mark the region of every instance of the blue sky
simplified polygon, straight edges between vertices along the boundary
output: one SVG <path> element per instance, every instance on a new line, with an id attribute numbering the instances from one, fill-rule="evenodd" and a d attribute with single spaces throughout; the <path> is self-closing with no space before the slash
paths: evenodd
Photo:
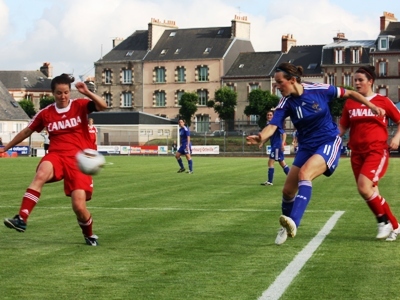
<path id="1" fill-rule="evenodd" d="M 219 26 L 230 26 L 234 15 L 246 16 L 251 24 L 251 40 L 256 51 L 279 51 L 282 34 L 292 34 L 297 41 L 297 45 L 326 44 L 331 43 L 338 32 L 343 32 L 349 40 L 374 40 L 379 32 L 379 19 L 385 11 L 393 13 L 400 20 L 400 1 L 396 0 L 334 0 L 273 0 L 182 0 L 178 1 L 168 0 L 0 0 L 0 69 L 5 70 L 36 70 L 45 62 L 51 62 L 55 76 L 65 72 L 76 75 L 94 76 L 94 62 L 111 50 L 112 39 L 116 37 L 126 38 L 136 30 L 144 30 L 152 18 L 163 20 L 174 20 L 179 28 L 189 28 Z"/>

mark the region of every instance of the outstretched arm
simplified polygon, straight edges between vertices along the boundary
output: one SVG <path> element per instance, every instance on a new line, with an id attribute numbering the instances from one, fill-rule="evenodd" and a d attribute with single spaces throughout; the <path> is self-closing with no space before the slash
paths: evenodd
<path id="1" fill-rule="evenodd" d="M 0 148 L 0 153 L 6 152 L 8 150 L 21 142 L 30 136 L 33 132 L 29 127 L 27 127 L 23 129 L 5 146 L 6 147 Z"/>
<path id="2" fill-rule="evenodd" d="M 75 86 L 80 93 L 86 96 L 92 100 L 95 104 L 97 112 L 98 111 L 102 111 L 106 109 L 107 107 L 107 105 L 105 101 L 99 96 L 89 90 L 86 85 L 82 82 L 79 82 L 75 84 Z"/>
<path id="3" fill-rule="evenodd" d="M 255 144 L 260 144 L 260 146 L 261 148 L 263 144 L 268 141 L 268 140 L 273 134 L 276 131 L 277 127 L 276 125 L 271 125 L 271 124 L 267 126 L 257 135 L 251 135 L 246 138 L 247 142 L 248 145 Z"/>
<path id="4" fill-rule="evenodd" d="M 379 116 L 384 116 L 386 112 L 385 111 L 385 110 L 381 108 L 376 106 L 359 93 L 355 91 L 351 90 L 346 90 L 345 95 L 344 93 L 344 98 L 350 98 L 356 101 L 365 105 L 371 109 L 373 113 Z"/>

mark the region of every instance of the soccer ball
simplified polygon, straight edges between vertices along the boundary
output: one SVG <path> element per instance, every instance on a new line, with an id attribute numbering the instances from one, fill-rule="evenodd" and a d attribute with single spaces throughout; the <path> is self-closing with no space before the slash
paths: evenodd
<path id="1" fill-rule="evenodd" d="M 76 156 L 78 166 L 82 173 L 89 175 L 94 175 L 98 173 L 106 163 L 104 156 L 97 151 L 92 149 L 86 149 L 78 152 Z"/>

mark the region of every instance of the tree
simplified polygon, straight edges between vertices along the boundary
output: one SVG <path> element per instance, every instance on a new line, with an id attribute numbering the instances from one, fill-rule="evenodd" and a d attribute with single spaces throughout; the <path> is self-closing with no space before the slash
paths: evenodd
<path id="1" fill-rule="evenodd" d="M 330 102 L 329 106 L 330 108 L 331 113 L 333 117 L 340 117 L 342 113 L 343 108 L 346 100 L 345 98 L 337 98 Z M 347 90 L 354 90 L 354 88 L 349 86 L 345 86 L 343 87 Z"/>
<path id="2" fill-rule="evenodd" d="M 249 105 L 245 107 L 244 113 L 248 116 L 251 115 L 255 115 L 259 116 L 258 124 L 260 128 L 264 128 L 266 123 L 266 112 L 277 106 L 279 102 L 279 97 L 270 93 L 270 91 L 266 91 L 259 89 L 257 89 L 252 91 L 249 95 L 248 102 L 249 100 Z"/>
<path id="3" fill-rule="evenodd" d="M 25 111 L 27 115 L 31 118 L 36 114 L 36 110 L 35 110 L 33 102 L 27 99 L 22 99 L 24 100 L 19 101 L 19 104 L 21 108 Z"/>
<path id="4" fill-rule="evenodd" d="M 214 108 L 214 111 L 218 114 L 219 118 L 227 122 L 228 130 L 233 130 L 234 124 L 234 120 L 235 108 L 237 104 L 237 93 L 231 89 L 225 86 L 215 91 L 215 100 L 211 100 L 207 102 L 207 106 Z"/>
<path id="5" fill-rule="evenodd" d="M 40 99 L 39 106 L 40 104 L 40 109 L 42 109 L 51 104 L 55 102 L 54 96 L 50 96 L 44 95 L 46 96 L 42 96 Z"/>
<path id="6" fill-rule="evenodd" d="M 184 121 L 189 127 L 191 124 L 191 119 L 197 110 L 198 97 L 197 93 L 194 92 L 190 93 L 185 92 L 181 97 L 179 104 L 182 107 L 179 109 L 179 113 Z"/>

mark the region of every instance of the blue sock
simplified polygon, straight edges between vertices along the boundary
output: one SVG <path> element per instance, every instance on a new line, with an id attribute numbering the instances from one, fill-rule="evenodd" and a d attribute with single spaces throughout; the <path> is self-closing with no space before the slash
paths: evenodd
<path id="1" fill-rule="evenodd" d="M 292 218 L 298 228 L 307 206 L 311 198 L 312 190 L 312 182 L 307 180 L 301 180 L 303 181 L 299 181 L 299 187 L 297 195 L 295 198 L 294 204 L 291 213 L 290 217 Z"/>
<path id="2" fill-rule="evenodd" d="M 193 166 L 192 159 L 188 160 L 188 163 L 189 171 L 192 171 L 193 170 Z"/>
<path id="3" fill-rule="evenodd" d="M 184 166 L 181 158 L 180 158 L 178 159 L 177 160 L 177 161 L 181 169 L 184 169 Z"/>
<path id="4" fill-rule="evenodd" d="M 268 171 L 268 182 L 273 183 L 274 172 L 274 168 L 269 168 Z"/>
<path id="5" fill-rule="evenodd" d="M 289 199 L 289 200 L 282 198 L 282 214 L 286 216 L 290 216 L 293 206 L 295 198 Z"/>
<path id="6" fill-rule="evenodd" d="M 290 169 L 286 164 L 283 168 L 284 173 L 287 175 L 289 173 Z"/>

